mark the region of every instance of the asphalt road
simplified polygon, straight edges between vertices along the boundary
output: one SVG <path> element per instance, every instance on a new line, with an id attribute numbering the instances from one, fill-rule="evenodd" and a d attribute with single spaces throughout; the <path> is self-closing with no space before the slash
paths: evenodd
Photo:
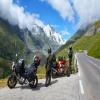
<path id="1" fill-rule="evenodd" d="M 52 79 L 52 84 L 48 87 L 44 87 L 45 79 L 39 80 L 39 83 L 37 88 L 36 89 L 32 89 L 27 85 L 22 86 L 18 85 L 13 89 L 10 89 L 7 87 L 0 89 L 0 100 L 100 100 L 100 60 L 95 59 L 91 57 L 88 57 L 86 54 L 82 53 L 77 53 L 75 57 L 76 57 L 77 61 L 78 69 L 79 67 L 79 72 L 77 74 L 73 75 L 72 74 L 69 78 L 67 77 L 63 77 L 55 79 Z"/>
<path id="2" fill-rule="evenodd" d="M 35 89 L 28 88 L 30 87 L 26 85 L 23 86 L 17 85 L 16 88 L 12 89 L 10 89 L 7 87 L 0 89 L 0 100 L 79 100 L 79 88 L 76 87 L 80 86 L 78 84 L 78 80 L 77 82 L 78 78 L 77 75 L 72 75 L 70 78 L 66 77 L 59 78 L 55 79 L 52 79 L 52 83 L 49 87 L 45 87 L 44 85 L 45 81 L 44 79 L 40 80 L 39 79 L 39 84 L 37 88 Z"/>
<path id="3" fill-rule="evenodd" d="M 81 94 L 80 100 L 100 100 L 100 60 L 98 60 L 94 58 L 88 56 L 84 53 L 77 53 L 76 56 L 76 58 L 78 62 L 79 74 L 78 72 L 79 77 L 79 81 L 81 88 L 82 96 Z"/>

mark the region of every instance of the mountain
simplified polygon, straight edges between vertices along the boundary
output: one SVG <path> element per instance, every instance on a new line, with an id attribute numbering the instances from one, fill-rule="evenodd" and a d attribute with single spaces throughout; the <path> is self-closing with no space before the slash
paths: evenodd
<path id="1" fill-rule="evenodd" d="M 12 26 L 5 21 L 1 19 L 0 20 L 0 57 L 4 58 L 5 59 L 10 59 L 8 60 L 14 59 L 16 53 L 19 53 L 17 51 L 21 52 L 19 54 L 19 55 L 23 55 L 24 47 L 25 46 L 23 41 L 19 38 L 17 34 L 14 33 L 16 32 L 12 29 L 15 27 L 10 27 Z"/>
<path id="2" fill-rule="evenodd" d="M 29 49 L 34 52 L 35 51 L 40 51 L 41 53 L 41 51 L 46 55 L 47 54 L 47 50 L 50 46 L 54 52 L 55 51 L 61 46 L 62 43 L 63 45 L 64 41 L 60 35 L 56 32 L 48 25 L 42 28 L 38 26 L 34 25 L 36 26 L 34 27 L 33 28 L 30 32 L 27 28 L 27 30 L 23 30 L 25 34 L 25 37 L 26 43 Z"/>
<path id="3" fill-rule="evenodd" d="M 70 39 L 57 50 L 57 54 L 58 53 L 64 49 L 68 48 L 69 46 L 73 44 L 79 39 L 83 36 L 87 29 L 87 28 L 83 29 L 79 29 Z"/>
<path id="4" fill-rule="evenodd" d="M 73 46 L 74 50 L 78 50 L 76 51 L 81 50 L 87 50 L 88 54 L 88 55 L 92 56 L 96 58 L 100 58 L 100 21 L 98 21 L 93 24 L 91 26 L 84 35 L 85 36 L 81 37 L 78 41 L 77 40 L 75 44 L 73 44 Z"/>
<path id="5" fill-rule="evenodd" d="M 57 53 L 59 54 L 57 55 L 62 55 L 60 54 L 66 55 L 68 50 L 68 47 L 71 46 L 73 47 L 74 51 L 78 51 L 76 52 L 80 51 L 87 50 L 88 55 L 92 56 L 96 58 L 100 58 L 100 21 L 95 21 L 97 22 L 93 23 L 84 29 L 82 29 L 82 28 L 78 30 L 74 36 L 73 35 L 69 41 L 68 39 L 68 41 L 64 46 L 63 44 L 63 48 L 62 46 L 60 50 L 59 49 Z"/>
<path id="6" fill-rule="evenodd" d="M 34 55 L 35 54 L 39 54 L 37 55 L 41 56 L 41 60 L 43 58 L 45 59 L 47 55 L 47 51 L 49 47 L 51 47 L 54 53 L 64 42 L 65 42 L 61 36 L 49 25 L 45 25 L 44 27 L 41 27 L 37 25 L 36 24 L 31 27 L 34 27 L 30 30 L 26 28 L 22 29 L 21 29 L 17 26 L 12 25 L 7 22 L 7 21 L 0 18 L 0 57 L 10 60 L 14 59 L 15 57 L 15 55 L 17 52 L 19 56 L 28 59 L 28 61 L 32 60 L 32 59 Z"/>
<path id="7" fill-rule="evenodd" d="M 60 34 L 59 36 L 59 32 L 58 34 L 54 29 L 54 28 L 49 25 L 45 26 L 43 29 L 44 31 L 47 35 L 49 37 L 52 39 L 54 39 L 52 40 L 56 42 L 56 43 L 61 45 L 64 44 L 65 41 L 64 40 L 61 36 Z"/>
<path id="8" fill-rule="evenodd" d="M 4 78 L 8 76 L 11 72 L 11 67 L 8 66 L 11 66 L 11 61 L 15 59 L 15 55 L 17 52 L 20 57 L 23 56 L 25 44 L 24 43 L 18 36 L 17 33 L 16 35 L 14 30 L 13 32 L 14 27 L 12 27 L 12 26 L 7 23 L 9 22 L 3 21 L 5 20 L 0 19 L 0 78 Z"/>

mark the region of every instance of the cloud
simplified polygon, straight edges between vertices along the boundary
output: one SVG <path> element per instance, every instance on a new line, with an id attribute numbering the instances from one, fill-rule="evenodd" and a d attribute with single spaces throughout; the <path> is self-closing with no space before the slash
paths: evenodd
<path id="1" fill-rule="evenodd" d="M 83 1 L 79 0 L 74 0 L 73 2 L 74 8 L 78 15 L 80 19 L 78 25 L 79 26 L 85 27 L 86 25 L 90 24 L 95 21 L 99 19 L 100 19 L 100 0 L 81 0 Z"/>
<path id="2" fill-rule="evenodd" d="M 65 35 L 69 36 L 70 34 L 67 30 L 63 30 L 62 32 L 61 30 L 62 36 L 67 36 Z"/>
<path id="3" fill-rule="evenodd" d="M 100 0 L 58 0 L 60 1 L 56 0 L 40 0 L 46 2 L 51 5 L 53 9 L 55 9 L 58 13 L 59 11 L 60 16 L 64 19 L 66 20 L 66 19 L 72 22 L 76 22 L 77 18 L 79 18 L 78 22 L 77 23 L 77 27 L 84 27 L 90 24 L 95 21 L 100 19 Z"/>
<path id="4" fill-rule="evenodd" d="M 66 35 L 70 35 L 70 33 L 66 31 L 62 31 L 62 35 L 65 36 Z"/>
<path id="5" fill-rule="evenodd" d="M 41 0 L 42 2 L 46 2 L 51 5 L 53 9 L 54 9 L 59 13 L 62 18 L 66 20 L 67 18 L 69 21 L 73 21 L 74 19 L 74 12 L 72 7 L 69 1 L 67 0 L 58 0 L 60 1 L 56 0 Z"/>
<path id="6" fill-rule="evenodd" d="M 19 7 L 19 6 L 13 3 L 13 0 L 0 0 L 0 17 L 6 20 L 8 20 L 9 23 L 13 25 L 18 25 L 19 27 L 19 28 L 23 29 L 24 28 L 28 28 L 30 31 L 35 23 L 36 24 L 39 26 L 42 26 L 43 28 L 44 25 L 42 21 L 40 20 L 39 19 L 39 15 L 37 14 L 31 14 L 27 12 L 26 13 L 23 7 Z"/>
<path id="7" fill-rule="evenodd" d="M 25 11 L 24 7 L 21 7 L 16 4 L 13 3 L 13 0 L 0 0 L 0 17 L 5 20 L 7 20 L 10 24 L 14 25 L 18 25 L 20 29 L 28 28 L 30 31 L 34 28 L 36 31 L 36 26 L 40 26 L 42 28 L 46 27 L 47 25 L 44 24 L 43 21 L 42 22 L 39 18 L 41 17 L 37 14 L 33 14 L 35 13 L 30 14 L 30 13 Z M 59 38 L 61 41 L 62 44 L 63 42 L 62 37 L 59 33 L 55 33 L 55 37 L 57 37 L 56 41 L 57 39 L 57 42 Z M 20 0 L 16 0 L 18 1 Z M 36 34 L 35 32 L 34 34 Z M 47 33 L 46 34 L 47 36 Z"/>

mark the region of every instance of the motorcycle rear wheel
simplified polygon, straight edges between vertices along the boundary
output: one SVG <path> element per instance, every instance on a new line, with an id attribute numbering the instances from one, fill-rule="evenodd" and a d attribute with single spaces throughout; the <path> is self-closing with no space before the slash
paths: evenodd
<path id="1" fill-rule="evenodd" d="M 15 75 L 11 75 L 8 79 L 7 84 L 10 89 L 14 88 L 16 86 L 17 82 L 17 77 Z"/>

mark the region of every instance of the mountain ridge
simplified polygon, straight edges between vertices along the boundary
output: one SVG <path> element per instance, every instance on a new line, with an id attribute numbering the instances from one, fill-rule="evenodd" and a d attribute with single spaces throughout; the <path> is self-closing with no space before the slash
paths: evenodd
<path id="1" fill-rule="evenodd" d="M 40 57 L 41 61 L 41 65 L 44 65 L 46 61 L 48 47 L 49 48 L 51 47 L 54 53 L 57 50 L 64 41 L 60 36 L 53 28 L 49 26 L 49 30 L 48 28 L 46 29 L 48 32 L 49 36 L 47 36 L 47 34 L 43 28 L 35 24 L 32 30 L 27 29 L 29 28 L 21 29 L 16 25 L 12 25 L 7 21 L 1 18 L 0 19 L 0 71 L 2 71 L 2 75 L 0 75 L 0 78 L 4 78 L 8 76 L 11 72 L 11 62 L 14 61 L 15 61 L 16 55 L 17 54 L 18 54 L 18 58 L 22 58 L 25 59 L 25 63 L 28 64 L 30 64 L 34 61 L 33 60 L 34 55 L 38 55 Z M 56 36 L 57 35 L 59 36 Z"/>
<path id="2" fill-rule="evenodd" d="M 100 49 L 100 20 L 99 20 L 95 22 L 85 28 L 84 30 L 80 29 L 77 31 L 75 35 L 70 38 L 70 41 L 69 39 L 65 45 L 63 45 L 59 50 L 58 48 L 57 54 L 59 55 L 63 54 L 63 56 L 67 54 L 68 48 L 68 47 L 72 46 L 75 53 L 76 52 L 87 50 L 88 55 L 92 56 L 96 58 L 99 58 L 100 60 L 100 51 L 99 53 Z"/>

